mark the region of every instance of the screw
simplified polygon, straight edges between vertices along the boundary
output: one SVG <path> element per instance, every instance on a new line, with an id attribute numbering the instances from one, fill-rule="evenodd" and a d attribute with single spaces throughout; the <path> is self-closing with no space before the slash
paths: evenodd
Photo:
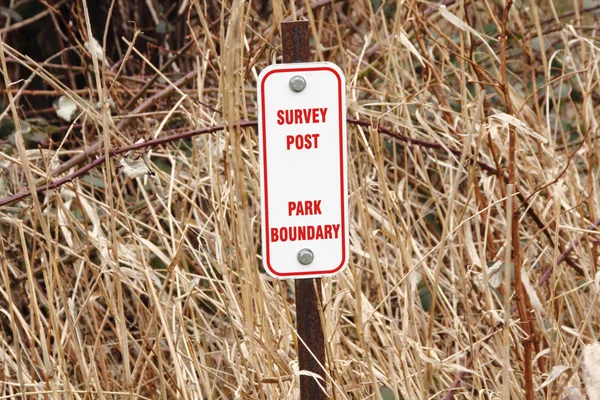
<path id="1" fill-rule="evenodd" d="M 298 262 L 303 265 L 308 265 L 312 263 L 314 259 L 314 254 L 310 249 L 304 248 L 299 251 L 297 257 Z"/>
<path id="2" fill-rule="evenodd" d="M 291 90 L 298 93 L 304 90 L 306 86 L 306 82 L 304 78 L 302 76 L 296 75 L 292 77 L 291 77 L 289 82 L 289 86 Z"/>

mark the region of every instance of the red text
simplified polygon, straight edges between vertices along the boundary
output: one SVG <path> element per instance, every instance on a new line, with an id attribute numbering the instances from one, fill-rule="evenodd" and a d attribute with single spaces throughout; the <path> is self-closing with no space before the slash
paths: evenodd
<path id="1" fill-rule="evenodd" d="M 275 228 L 270 228 L 270 242 L 278 242 L 310 240 L 316 240 L 335 239 L 339 238 L 340 228 L 340 224 L 324 224 L 326 225 L 308 226 L 298 226 Z"/>
<path id="2" fill-rule="evenodd" d="M 321 215 L 321 200 L 311 200 L 309 201 L 298 201 L 288 202 L 288 216 L 296 215 L 294 216 L 315 215 Z"/>
<path id="3" fill-rule="evenodd" d="M 277 114 L 277 121 L 278 125 L 284 125 L 316 123 L 326 123 L 326 118 L 327 108 L 311 108 L 307 109 L 298 109 L 278 110 L 276 114 Z"/>
<path id="4" fill-rule="evenodd" d="M 319 134 L 307 134 L 305 135 L 288 135 L 286 138 L 287 150 L 290 150 L 292 146 L 299 150 L 305 149 L 318 148 L 318 142 Z"/>

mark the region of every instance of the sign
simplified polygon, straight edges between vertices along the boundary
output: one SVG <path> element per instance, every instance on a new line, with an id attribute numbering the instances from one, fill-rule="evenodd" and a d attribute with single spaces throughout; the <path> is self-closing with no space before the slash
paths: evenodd
<path id="1" fill-rule="evenodd" d="M 258 81 L 258 122 L 259 136 L 262 220 L 262 247 L 263 265 L 266 271 L 275 278 L 310 278 L 333 275 L 339 272 L 348 264 L 348 217 L 346 112 L 345 79 L 342 71 L 334 64 L 326 62 L 316 63 L 284 64 L 270 66 L 261 72 Z"/>

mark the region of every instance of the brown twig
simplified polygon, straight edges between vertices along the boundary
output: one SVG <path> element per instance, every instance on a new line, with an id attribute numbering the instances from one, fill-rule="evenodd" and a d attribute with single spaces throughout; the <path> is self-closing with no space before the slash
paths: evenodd
<path id="1" fill-rule="evenodd" d="M 141 148 L 153 147 L 178 140 L 185 139 L 202 134 L 215 132 L 226 129 L 226 125 L 216 125 L 214 126 L 180 133 L 130 145 L 119 148 L 110 152 L 111 157 Z M 455 155 L 461 155 L 461 150 L 450 148 L 443 145 L 409 137 L 369 121 L 351 118 L 347 118 L 347 122 L 358 126 L 371 127 L 378 131 L 394 138 L 420 147 L 447 151 Z M 100 156 L 90 163 L 77 170 L 65 177 L 35 188 L 37 193 L 42 193 L 48 190 L 55 189 L 66 183 L 70 182 L 77 177 L 82 175 L 105 161 L 105 156 Z M 100 147 L 95 144 L 86 149 L 85 153 L 73 157 L 54 171 L 63 171 L 69 169 L 63 166 L 68 163 L 69 166 L 76 165 L 72 160 L 76 158 L 80 159 L 93 156 Z M 30 191 L 22 191 L 12 196 L 0 199 L 0 207 L 19 201 L 31 195 Z M 483 169 L 493 174 L 497 173 L 496 169 L 485 163 L 477 160 L 477 165 Z M 238 126 L 245 127 L 257 126 L 257 121 L 251 121 L 240 121 Z"/>
<path id="2" fill-rule="evenodd" d="M 449 390 L 444 397 L 443 400 L 451 400 L 455 397 L 454 396 L 456 390 L 459 386 L 464 378 L 469 372 L 462 370 L 457 376 Z M 467 369 L 471 367 L 473 361 L 472 356 L 469 356 L 466 362 L 466 364 L 464 368 Z"/>
<path id="3" fill-rule="evenodd" d="M 374 128 L 379 132 L 404 142 L 427 149 L 442 150 L 457 156 L 461 155 L 461 150 L 445 146 L 439 143 L 430 142 L 406 136 L 371 121 L 355 119 L 348 117 L 347 122 L 357 126 Z M 206 133 L 212 133 L 226 129 L 226 125 L 216 125 L 211 127 L 179 133 L 122 147 L 110 152 L 111 157 L 120 154 L 137 149 L 156 146 Z M 40 186 L 35 189 L 37 194 L 57 188 L 72 181 L 105 161 L 105 157 L 101 156 L 65 177 Z M 552 236 L 548 233 L 545 225 L 531 207 L 527 207 L 528 199 L 520 190 L 517 195 L 527 213 L 546 236 L 550 243 L 554 243 Z M 12 204 L 31 196 L 31 191 L 23 190 L 11 196 L 0 199 L 0 207 Z M 77 155 L 59 167 L 56 171 L 63 171 L 67 169 L 63 166 L 69 163 L 69 167 L 78 164 L 71 161 L 75 158 L 82 159 L 93 156 L 99 148 L 94 151 L 95 144 L 88 148 L 84 154 Z M 507 176 L 501 176 L 497 169 L 477 159 L 475 163 L 483 170 L 495 175 L 507 182 Z M 559 263 L 566 260 L 569 265 L 580 274 L 584 272 L 568 256 L 572 249 L 564 252 Z M 257 121 L 240 121 L 239 126 L 246 127 L 257 126 Z M 542 281 L 540 278 L 539 287 L 546 281 L 547 277 Z M 562 252 L 562 246 L 558 243 L 558 245 Z M 547 270 L 544 275 L 549 274 Z"/>
<path id="4" fill-rule="evenodd" d="M 522 272 L 519 229 L 520 221 L 517 204 L 512 214 L 511 235 L 512 257 L 514 272 L 513 284 L 515 291 L 515 298 L 522 327 L 527 336 L 523 343 L 523 363 L 525 386 L 525 399 L 533 400 L 534 393 L 532 365 L 532 353 L 535 336 L 534 326 L 531 322 L 531 316 L 526 303 L 525 292 L 521 278 Z M 508 22 L 509 13 L 513 5 L 513 0 L 507 0 L 503 9 L 501 21 L 498 27 L 500 32 L 500 63 L 501 85 L 506 111 L 510 115 L 516 115 L 509 92 L 509 84 L 507 74 L 508 65 L 507 58 L 507 47 L 509 35 Z M 509 125 L 509 148 L 507 172 L 509 185 L 516 185 L 516 144 L 517 139 L 514 125 Z"/>
<path id="5" fill-rule="evenodd" d="M 352 124 L 365 127 L 371 127 L 375 129 L 379 132 L 395 138 L 402 141 L 425 148 L 443 150 L 457 156 L 461 156 L 462 150 L 451 148 L 438 143 L 435 143 L 413 138 L 406 136 L 370 121 L 362 120 L 351 118 L 347 118 L 347 121 Z M 476 161 L 477 165 L 484 170 L 493 174 L 497 174 L 497 170 L 493 167 L 481 161 Z"/>
<path id="6" fill-rule="evenodd" d="M 461 156 L 461 150 L 447 147 L 440 144 L 425 141 L 409 137 L 369 121 L 347 118 L 348 122 L 359 126 L 372 127 L 383 133 L 402 141 L 425 148 L 443 150 L 457 156 Z M 517 197 L 520 201 L 522 206 L 537 226 L 543 232 L 550 244 L 554 246 L 554 240 L 551 234 L 547 231 L 546 225 L 529 205 L 529 199 L 532 197 L 527 195 L 515 185 L 517 188 Z M 481 169 L 497 176 L 505 182 L 508 182 L 508 177 L 501 170 L 478 160 L 476 163 Z M 565 259 L 571 268 L 581 275 L 583 275 L 583 270 L 572 260 L 567 256 Z M 562 251 L 562 244 L 557 243 L 558 248 Z M 500 166 L 495 156 L 496 165 Z"/>
<path id="7" fill-rule="evenodd" d="M 573 241 L 561 255 L 557 258 L 556 262 L 556 266 L 560 265 L 563 261 L 569 261 L 569 255 L 579 244 L 585 235 L 585 232 L 577 239 Z M 547 269 L 546 269 L 538 281 L 537 285 L 542 286 L 549 278 L 552 274 L 554 267 L 555 266 L 551 266 Z M 597 229 L 600 225 L 600 218 L 593 223 L 587 227 L 587 230 L 592 230 Z"/>
<path id="8" fill-rule="evenodd" d="M 111 157 L 131 151 L 143 148 L 154 147 L 167 143 L 179 140 L 186 139 L 202 134 L 213 133 L 228 128 L 224 125 L 217 125 L 211 127 L 188 131 L 143 142 L 141 142 L 126 146 L 110 151 L 109 156 Z M 96 167 L 103 164 L 106 160 L 105 155 L 101 155 L 93 161 L 63 178 L 51 182 L 36 188 L 36 193 L 41 193 L 55 189 L 67 183 L 71 182 L 76 178 Z M 25 190 L 11 196 L 0 199 L 0 207 L 14 203 L 28 197 L 32 194 L 31 191 Z M 235 126 L 244 127 L 256 126 L 257 121 L 241 121 Z"/>
<path id="9" fill-rule="evenodd" d="M 556 17 L 551 17 L 544 20 L 540 21 L 540 25 L 545 25 L 554 22 L 558 19 L 558 20 L 569 17 L 575 15 L 576 11 L 575 10 L 571 10 L 561 14 Z M 579 14 L 584 14 L 600 9 L 600 4 L 599 4 L 592 6 L 583 8 L 579 10 Z"/>

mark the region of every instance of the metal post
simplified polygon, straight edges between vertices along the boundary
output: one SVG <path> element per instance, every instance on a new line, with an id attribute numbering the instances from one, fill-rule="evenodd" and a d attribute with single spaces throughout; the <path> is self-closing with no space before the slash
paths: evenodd
<path id="1" fill-rule="evenodd" d="M 298 334 L 302 341 L 298 340 L 298 350 L 299 368 L 317 374 L 323 378 L 321 385 L 325 387 L 326 374 L 321 365 L 325 366 L 325 355 L 324 338 L 319 311 L 320 306 L 321 279 L 295 279 L 297 330 Z M 282 34 L 283 63 L 310 62 L 309 33 L 309 23 L 306 21 L 282 22 L 281 26 Z M 328 397 L 315 378 L 302 375 L 300 379 L 300 400 L 323 400 Z"/>

